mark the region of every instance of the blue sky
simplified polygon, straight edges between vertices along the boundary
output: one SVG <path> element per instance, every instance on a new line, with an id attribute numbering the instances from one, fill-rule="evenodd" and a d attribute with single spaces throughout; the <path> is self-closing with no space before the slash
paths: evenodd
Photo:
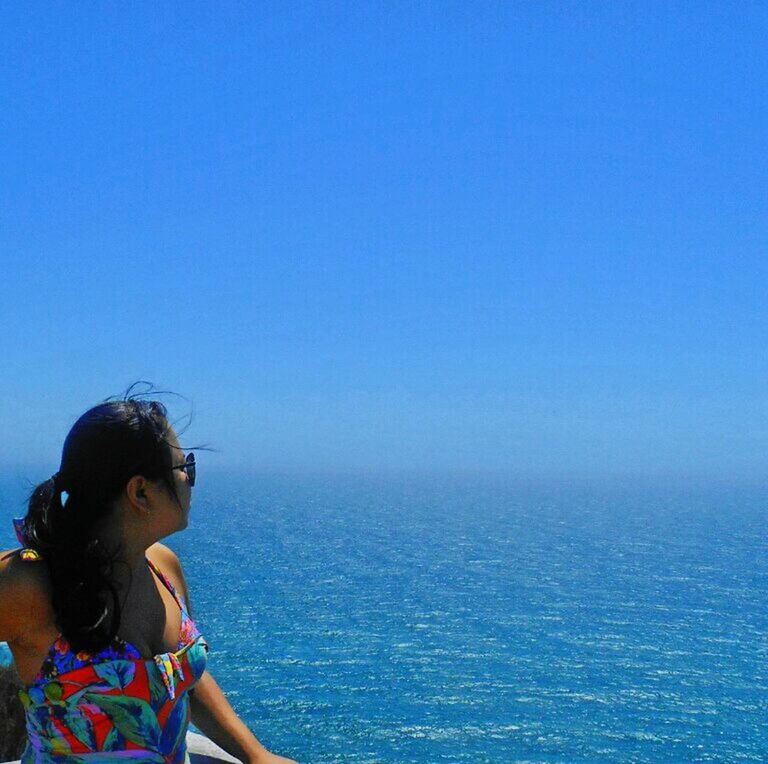
<path id="1" fill-rule="evenodd" d="M 141 378 L 193 399 L 196 416 L 186 442 L 210 442 L 219 452 L 202 457 L 212 466 L 268 470 L 382 470 L 491 471 L 522 477 L 684 477 L 760 481 L 768 459 L 767 175 L 768 11 L 759 3 L 336 3 L 8 4 L 0 12 L 0 174 L 0 266 L 3 283 L 0 394 L 0 463 L 56 466 L 63 436 L 81 410 Z"/>

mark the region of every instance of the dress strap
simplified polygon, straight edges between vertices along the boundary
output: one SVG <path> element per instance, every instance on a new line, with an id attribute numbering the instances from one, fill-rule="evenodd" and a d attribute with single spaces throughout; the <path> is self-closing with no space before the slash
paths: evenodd
<path id="1" fill-rule="evenodd" d="M 19 543 L 26 547 L 29 543 L 29 541 L 26 530 L 26 519 L 23 517 L 19 517 L 12 520 L 15 535 Z"/>
<path id="2" fill-rule="evenodd" d="M 186 613 L 187 609 L 182 597 L 180 596 L 171 582 L 167 577 L 149 558 L 145 558 L 149 566 L 155 573 L 161 581 L 171 593 L 182 611 L 182 612 Z"/>

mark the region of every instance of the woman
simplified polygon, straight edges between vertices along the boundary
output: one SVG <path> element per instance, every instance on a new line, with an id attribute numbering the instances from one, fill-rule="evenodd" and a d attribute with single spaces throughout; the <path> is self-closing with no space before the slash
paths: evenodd
<path id="1" fill-rule="evenodd" d="M 33 491 L 26 517 L 13 522 L 23 549 L 0 552 L 0 640 L 8 642 L 25 689 L 18 693 L 25 708 L 28 743 L 22 755 L 23 764 L 136 761 L 181 764 L 189 761 L 184 740 L 190 719 L 213 741 L 242 762 L 296 764 L 267 751 L 240 720 L 206 667 L 208 644 L 190 616 L 188 591 L 179 558 L 158 540 L 187 527 L 195 469 L 194 454 L 184 455 L 162 403 L 128 397 L 99 404 L 78 418 L 64 442 L 60 471 Z"/>

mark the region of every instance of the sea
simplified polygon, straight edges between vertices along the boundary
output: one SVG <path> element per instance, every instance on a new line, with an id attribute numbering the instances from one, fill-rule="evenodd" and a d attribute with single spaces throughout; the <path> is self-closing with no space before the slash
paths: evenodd
<path id="1" fill-rule="evenodd" d="M 304 764 L 610 762 L 768 762 L 768 488 L 528 483 L 504 478 L 409 475 L 221 475 L 199 476 L 187 529 L 163 540 L 181 557 L 190 590 L 192 613 L 211 647 L 208 667 L 236 711 L 264 746 Z M 22 514 L 32 474 L 14 471 L 0 478 L 0 546 L 14 547 L 11 517 Z"/>

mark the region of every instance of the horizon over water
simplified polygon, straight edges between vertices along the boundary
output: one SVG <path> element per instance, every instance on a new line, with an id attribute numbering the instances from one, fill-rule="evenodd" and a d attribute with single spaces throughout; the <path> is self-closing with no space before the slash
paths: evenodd
<path id="1" fill-rule="evenodd" d="M 181 556 L 190 589 L 193 615 L 210 644 L 209 668 L 239 714 L 267 748 L 307 764 L 318 762 L 591 762 L 762 761 L 767 759 L 768 555 L 766 491 L 763 487 L 608 485 L 535 485 L 501 480 L 398 475 L 206 475 L 194 490 L 189 528 L 163 540 Z M 10 518 L 22 514 L 29 487 L 17 469 L 0 470 L 0 546 L 15 547 Z"/>

